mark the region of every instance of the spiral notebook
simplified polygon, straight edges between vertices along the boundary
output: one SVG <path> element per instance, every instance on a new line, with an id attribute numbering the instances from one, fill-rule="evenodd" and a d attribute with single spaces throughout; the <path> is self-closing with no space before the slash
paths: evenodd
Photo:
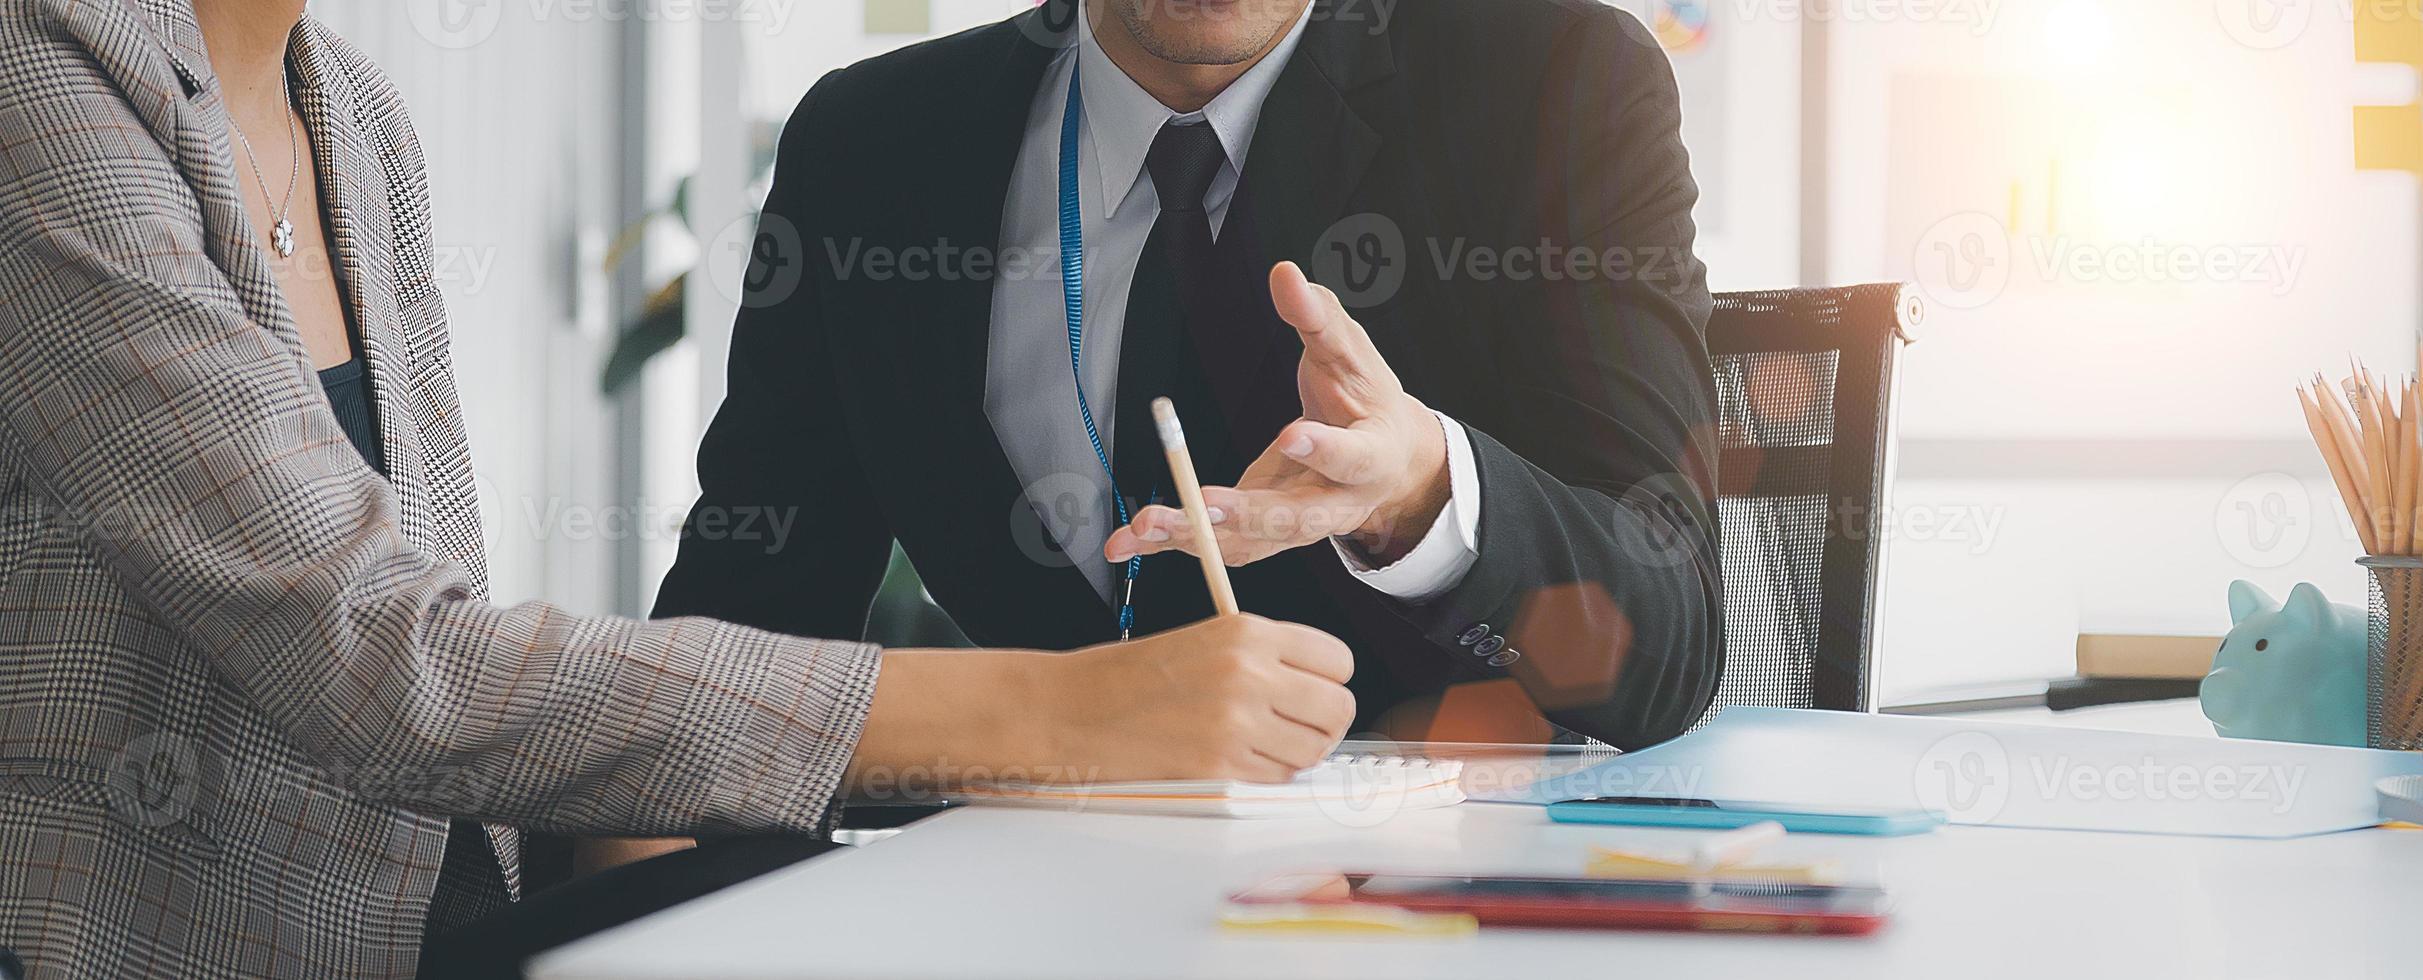
<path id="1" fill-rule="evenodd" d="M 1389 813 L 1448 806 L 1466 799 L 1459 782 L 1463 763 L 1391 756 L 1336 755 L 1284 784 L 1261 784 L 1222 780 L 1059 784 L 1001 783 L 965 790 L 956 798 L 971 804 L 1020 806 L 1121 813 L 1212 816 L 1242 818 Z"/>

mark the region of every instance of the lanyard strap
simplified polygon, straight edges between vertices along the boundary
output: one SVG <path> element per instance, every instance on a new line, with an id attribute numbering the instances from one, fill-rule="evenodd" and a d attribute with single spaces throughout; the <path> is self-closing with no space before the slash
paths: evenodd
<path id="1" fill-rule="evenodd" d="M 1131 520 L 1087 399 L 1081 363 L 1084 316 L 1084 250 L 1081 203 L 1078 180 L 1080 120 L 1083 112 L 1079 66 L 1073 63 L 1061 130 L 1058 185 L 1060 264 L 1069 351 L 1079 417 L 1108 482 L 1117 526 L 1124 527 Z M 1140 555 L 1125 563 L 1118 625 L 1123 641 L 1133 632 L 1133 589 L 1141 567 Z"/>

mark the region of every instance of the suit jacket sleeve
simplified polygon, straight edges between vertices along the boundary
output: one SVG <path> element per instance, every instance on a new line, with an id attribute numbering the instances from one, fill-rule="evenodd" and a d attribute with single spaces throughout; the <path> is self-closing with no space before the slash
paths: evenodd
<path id="1" fill-rule="evenodd" d="M 698 463 L 702 494 L 685 528 L 676 563 L 660 589 L 655 616 L 705 615 L 793 635 L 863 636 L 870 604 L 888 566 L 892 534 L 857 462 L 861 454 L 832 450 L 850 445 L 826 327 L 818 310 L 812 257 L 803 245 L 815 223 L 810 192 L 818 183 L 813 146 L 817 92 L 811 90 L 785 129 L 776 179 L 762 215 L 731 346 L 727 395 L 702 443 Z M 764 527 L 775 518 L 797 530 L 780 542 L 729 531 L 749 521 Z"/>
<path id="2" fill-rule="evenodd" d="M 1703 268 L 1692 255 L 1695 188 L 1679 133 L 1679 103 L 1671 71 L 1655 41 L 1627 14 L 1606 8 L 1554 50 L 1544 90 L 1539 161 L 1544 201 L 1536 237 L 1624 258 L 1620 274 L 1541 282 L 1546 323 L 1496 330 L 1498 386 L 1489 405 L 1464 417 L 1481 475 L 1480 557 L 1460 585 L 1439 599 L 1409 611 L 1427 633 L 1472 667 L 1515 678 L 1554 722 L 1629 750 L 1684 732 L 1710 704 L 1722 666 L 1720 578 L 1714 499 L 1714 392 L 1703 333 L 1710 306 Z"/>
<path id="3" fill-rule="evenodd" d="M 238 286 L 211 257 L 197 196 L 234 211 L 231 185 L 189 182 L 126 102 L 61 88 L 0 98 L 0 138 L 9 146 L 0 210 L 0 463 L 66 524 L 139 605 L 326 772 L 363 797 L 398 806 L 565 832 L 642 834 L 816 829 L 851 757 L 878 674 L 878 651 L 860 643 L 808 641 L 696 618 L 661 622 L 578 616 L 540 602 L 503 608 L 483 601 L 463 566 L 417 549 L 402 533 L 397 495 L 352 449 L 298 348 L 246 314 Z M 396 243 L 425 267 L 427 240 Z"/>

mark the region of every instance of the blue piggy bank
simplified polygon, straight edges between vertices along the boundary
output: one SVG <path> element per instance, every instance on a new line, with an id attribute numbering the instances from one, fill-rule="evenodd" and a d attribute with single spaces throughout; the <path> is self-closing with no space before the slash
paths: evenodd
<path id="1" fill-rule="evenodd" d="M 2229 586 L 2229 603 L 2233 624 L 2199 690 L 2202 710 L 2221 736 L 2351 746 L 2363 746 L 2366 734 L 2366 612 L 2330 603 L 2310 582 L 2296 585 L 2283 605 L 2243 579 Z"/>

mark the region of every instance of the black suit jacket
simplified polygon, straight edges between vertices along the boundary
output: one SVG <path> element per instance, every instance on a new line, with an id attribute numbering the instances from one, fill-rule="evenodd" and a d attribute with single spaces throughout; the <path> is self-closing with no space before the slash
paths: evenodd
<path id="1" fill-rule="evenodd" d="M 1321 627 L 1354 647 L 1362 717 L 1460 682 L 1512 676 L 1556 723 L 1630 749 L 1681 733 L 1710 703 L 1722 665 L 1715 487 L 1715 397 L 1702 334 L 1710 304 L 1689 214 L 1697 196 L 1680 140 L 1677 92 L 1661 49 L 1634 18 L 1588 0 L 1406 0 L 1385 26 L 1368 0 L 1322 0 L 1262 112 L 1224 247 L 1248 248 L 1258 268 L 1292 258 L 1344 296 L 1411 392 L 1469 430 L 1483 497 L 1478 561 L 1458 587 L 1428 604 L 1405 605 L 1353 579 L 1325 544 L 1237 570 L 1246 610 Z M 993 267 L 969 249 L 992 249 L 1032 98 L 1071 17 L 1062 0 L 1010 20 L 890 53 L 827 75 L 803 100 L 786 131 L 732 347 L 729 393 L 700 451 L 703 494 L 655 612 L 704 615 L 807 636 L 858 637 L 896 537 L 936 598 L 971 638 L 984 645 L 1068 649 L 1115 638 L 1113 613 L 1041 527 L 983 411 Z M 1218 377 L 1232 439 L 1203 476 L 1224 483 L 1300 411 L 1293 377 L 1302 346 L 1263 296 L 1242 304 L 1234 355 Z M 1208 613 L 1191 559 L 1173 554 L 1139 584 L 1140 628 L 1150 633 Z M 765 512 L 797 514 L 797 530 L 782 547 L 746 528 Z"/>

